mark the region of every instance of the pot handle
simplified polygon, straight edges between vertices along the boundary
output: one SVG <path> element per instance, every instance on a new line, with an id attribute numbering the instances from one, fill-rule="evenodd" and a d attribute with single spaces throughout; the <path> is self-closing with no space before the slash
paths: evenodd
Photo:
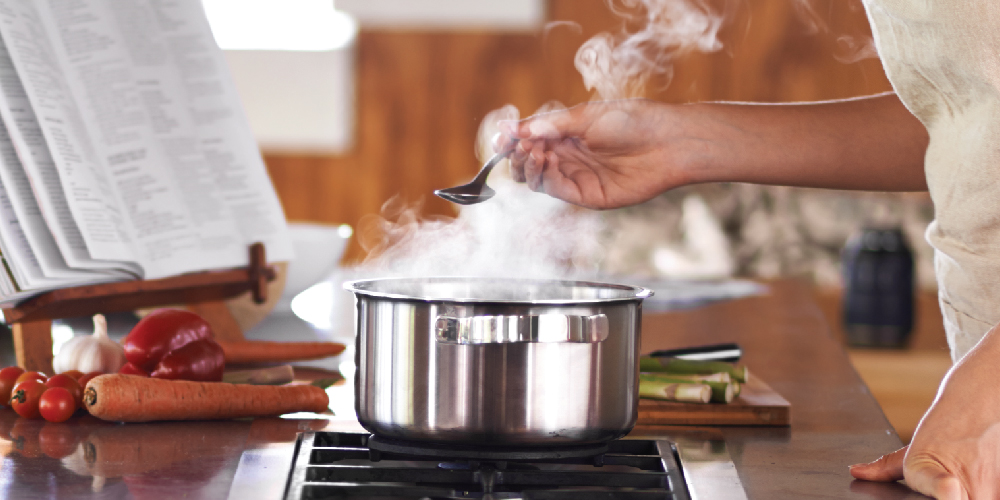
<path id="1" fill-rule="evenodd" d="M 439 316 L 435 322 L 436 338 L 439 343 L 472 345 L 506 343 L 594 343 L 603 341 L 608 337 L 609 323 L 606 314 L 585 315 L 541 314 L 543 315 L 512 315 L 457 317 Z"/>

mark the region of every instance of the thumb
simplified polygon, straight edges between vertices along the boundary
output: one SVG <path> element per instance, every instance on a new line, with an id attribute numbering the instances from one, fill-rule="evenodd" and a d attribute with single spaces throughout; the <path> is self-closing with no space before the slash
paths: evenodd
<path id="1" fill-rule="evenodd" d="M 905 471 L 906 483 L 913 489 L 926 495 L 931 496 L 939 500 L 965 500 L 969 498 L 957 477 L 948 471 L 936 460 L 919 458 L 914 460 L 915 464 L 908 464 Z"/>
<path id="2" fill-rule="evenodd" d="M 903 467 L 905 455 L 908 447 L 904 447 L 881 457 L 873 462 L 865 464 L 857 464 L 850 466 L 850 473 L 854 478 L 871 481 L 891 482 L 903 479 L 904 475 L 904 469 Z"/>
<path id="3" fill-rule="evenodd" d="M 516 136 L 521 139 L 541 140 L 546 139 L 560 139 L 565 137 L 580 136 L 586 129 L 590 121 L 586 113 L 587 106 L 578 106 L 573 108 L 547 112 L 531 116 L 517 123 Z"/>

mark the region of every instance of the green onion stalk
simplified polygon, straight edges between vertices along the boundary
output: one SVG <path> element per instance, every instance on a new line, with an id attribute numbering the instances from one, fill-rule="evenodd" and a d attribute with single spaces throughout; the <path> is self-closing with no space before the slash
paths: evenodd
<path id="1" fill-rule="evenodd" d="M 703 381 L 691 380 L 684 376 L 675 376 L 667 374 L 641 373 L 639 378 L 640 382 L 640 395 L 642 395 L 644 385 L 655 387 L 662 384 L 697 384 L 709 386 L 711 392 L 709 400 L 716 403 L 730 403 L 738 394 L 740 384 L 736 382 L 709 380 L 701 380 Z"/>
<path id="2" fill-rule="evenodd" d="M 708 375 L 716 373 L 727 373 L 734 380 L 741 383 L 746 383 L 748 374 L 745 366 L 735 366 L 729 363 L 718 361 L 699 361 L 676 358 L 666 358 L 640 357 L 640 372 L 648 372 L 667 373 L 681 375 Z"/>
<path id="3" fill-rule="evenodd" d="M 681 402 L 702 403 L 706 403 L 710 402 L 712 393 L 711 387 L 706 384 L 679 382 L 645 381 L 640 380 L 639 389 L 639 393 L 640 397 Z"/>

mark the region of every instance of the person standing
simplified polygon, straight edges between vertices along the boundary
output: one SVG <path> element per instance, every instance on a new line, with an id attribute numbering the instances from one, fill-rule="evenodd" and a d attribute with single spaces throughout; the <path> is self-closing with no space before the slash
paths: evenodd
<path id="1" fill-rule="evenodd" d="M 909 445 L 872 463 L 853 466 L 850 473 L 856 478 L 877 481 L 905 480 L 913 489 L 938 498 L 1000 498 L 1000 331 L 1000 29 L 1000 3 L 992 0 L 864 0 L 876 45 L 895 92 L 847 100 L 796 104 L 704 103 L 673 105 L 640 99 L 593 102 L 515 122 L 501 122 L 498 149 L 514 138 L 520 139 L 511 157 L 512 175 L 532 189 L 583 207 L 608 209 L 638 204 L 677 186 L 711 182 L 736 182 L 878 191 L 929 191 L 935 207 L 935 219 L 927 229 L 927 239 L 934 248 L 939 297 L 954 364 Z"/>

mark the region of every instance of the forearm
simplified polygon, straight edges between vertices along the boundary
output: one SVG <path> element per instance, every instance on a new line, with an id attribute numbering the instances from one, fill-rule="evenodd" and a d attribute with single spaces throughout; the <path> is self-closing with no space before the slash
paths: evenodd
<path id="1" fill-rule="evenodd" d="M 711 103 L 689 105 L 680 111 L 689 117 L 688 139 L 684 146 L 686 180 L 691 183 L 716 182 L 743 182 L 839 189 L 891 191 L 923 191 L 927 189 L 923 167 L 928 138 L 925 128 L 902 104 L 894 94 L 882 94 L 865 98 L 819 103 L 789 104 L 745 104 Z"/>

